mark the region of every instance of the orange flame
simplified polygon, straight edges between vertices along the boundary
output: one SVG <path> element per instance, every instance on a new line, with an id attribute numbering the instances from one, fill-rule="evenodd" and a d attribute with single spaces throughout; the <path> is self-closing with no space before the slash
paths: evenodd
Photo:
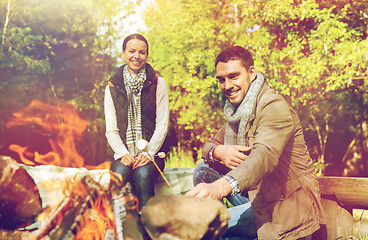
<path id="1" fill-rule="evenodd" d="M 75 141 L 79 139 L 87 127 L 89 123 L 78 116 L 75 109 L 72 105 L 64 104 L 57 106 L 53 106 L 34 99 L 31 104 L 22 110 L 13 114 L 13 118 L 7 123 L 6 127 L 11 127 L 29 125 L 36 125 L 42 128 L 42 134 L 49 136 L 48 141 L 52 150 L 45 154 L 41 154 L 38 152 L 30 152 L 27 147 L 12 144 L 9 149 L 17 153 L 24 164 L 32 166 L 39 165 L 53 165 L 63 167 L 72 167 L 76 168 L 85 167 L 90 170 L 93 169 L 110 169 L 110 164 L 109 160 L 97 166 L 84 166 L 84 159 L 77 151 Z M 87 186 L 74 179 L 58 185 L 58 182 L 50 182 L 49 187 L 63 189 L 64 200 L 55 208 L 47 208 L 37 217 L 41 225 L 36 234 L 34 239 L 40 239 L 36 236 L 41 236 L 48 230 L 48 226 L 53 225 L 58 226 L 63 220 L 63 209 L 69 209 L 76 201 L 80 201 L 88 203 L 88 208 L 84 211 L 81 219 L 78 223 L 78 230 L 74 239 L 78 240 L 87 239 L 105 239 L 108 232 L 115 238 L 116 234 L 115 220 L 111 200 L 111 196 L 108 196 L 108 191 L 99 191 L 97 196 L 92 196 Z"/>
<path id="2" fill-rule="evenodd" d="M 100 192 L 96 200 L 90 202 L 91 206 L 83 215 L 84 223 L 80 227 L 75 237 L 75 240 L 94 239 L 105 239 L 106 230 L 110 229 L 116 237 L 115 226 L 115 220 L 113 210 L 110 199 L 107 194 L 107 192 Z"/>
<path id="3" fill-rule="evenodd" d="M 75 240 L 94 239 L 104 239 L 107 230 L 109 229 L 114 232 L 115 237 L 116 236 L 115 229 L 115 220 L 110 202 L 106 200 L 108 199 L 100 196 L 96 201 L 92 203 L 92 208 L 88 209 L 84 214 L 84 224 L 80 228 L 75 236 Z"/>
<path id="4" fill-rule="evenodd" d="M 79 138 L 87 127 L 89 122 L 79 117 L 72 105 L 65 104 L 60 106 L 53 106 L 34 99 L 29 106 L 18 112 L 13 114 L 13 118 L 7 123 L 7 127 L 21 126 L 26 125 L 37 125 L 41 127 L 45 134 L 53 136 L 48 139 L 51 147 L 52 151 L 43 155 L 38 153 L 39 152 L 31 153 L 27 152 L 27 148 L 16 145 L 11 145 L 10 150 L 17 152 L 24 163 L 28 165 L 45 164 L 49 164 L 66 167 L 82 167 L 84 164 L 84 159 L 77 152 L 74 140 Z M 35 158 L 31 160 L 26 156 Z"/>

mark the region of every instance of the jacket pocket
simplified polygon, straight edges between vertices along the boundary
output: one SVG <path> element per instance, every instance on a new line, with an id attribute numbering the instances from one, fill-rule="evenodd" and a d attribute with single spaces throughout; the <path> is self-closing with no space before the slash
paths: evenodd
<path id="1" fill-rule="evenodd" d="M 310 221 L 311 220 L 312 204 L 309 199 L 306 195 L 297 179 L 290 179 L 284 183 L 270 190 L 269 194 L 266 193 L 266 199 L 271 209 L 269 209 L 272 216 L 272 220 L 275 230 L 279 236 L 281 236 L 292 230 L 293 230 Z"/>

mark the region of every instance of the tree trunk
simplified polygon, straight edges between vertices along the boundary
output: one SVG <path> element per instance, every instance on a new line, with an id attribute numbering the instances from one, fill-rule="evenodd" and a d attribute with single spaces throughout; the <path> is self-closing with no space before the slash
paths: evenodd
<path id="1" fill-rule="evenodd" d="M 8 24 L 9 24 L 10 8 L 11 4 L 10 6 L 11 0 L 8 0 L 7 10 L 5 22 L 3 31 L 2 42 L 1 47 L 1 51 L 2 53 L 4 49 L 5 39 L 6 33 Z"/>
<path id="2" fill-rule="evenodd" d="M 368 121 L 362 121 L 358 126 L 358 130 L 355 137 L 350 144 L 341 162 L 345 165 L 342 174 L 343 176 L 366 177 L 368 176 L 367 174 L 368 148 Z"/>
<path id="3" fill-rule="evenodd" d="M 329 120 L 328 122 L 329 115 L 326 115 L 325 120 L 326 124 L 325 125 L 325 133 L 322 132 L 321 128 L 313 114 L 311 114 L 311 118 L 312 118 L 315 125 L 319 142 L 320 151 L 320 155 L 318 158 L 318 162 L 320 166 L 318 169 L 318 175 L 323 175 L 323 174 L 325 167 L 325 153 L 327 142 L 329 130 Z"/>

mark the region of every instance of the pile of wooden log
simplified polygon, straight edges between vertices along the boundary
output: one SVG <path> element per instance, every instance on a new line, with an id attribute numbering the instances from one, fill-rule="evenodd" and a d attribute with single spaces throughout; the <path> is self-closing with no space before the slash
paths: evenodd
<path id="1" fill-rule="evenodd" d="M 0 157 L 0 189 L 2 193 L 0 196 L 0 239 L 26 239 L 39 240 L 44 239 L 63 240 L 94 239 L 123 239 L 123 233 L 117 234 L 115 220 L 115 216 L 120 217 L 120 223 L 124 222 L 126 215 L 126 209 L 124 203 L 119 210 L 119 214 L 114 214 L 114 203 L 118 204 L 122 200 L 125 190 L 129 187 L 129 183 L 124 186 L 115 186 L 112 191 L 105 188 L 88 175 L 84 176 L 81 180 L 74 182 L 70 182 L 69 187 L 64 190 L 65 196 L 57 206 L 52 208 L 48 207 L 42 209 L 42 202 L 36 185 L 33 180 L 23 168 L 13 159 L 6 157 Z M 38 227 L 34 230 L 26 230 L 24 227 L 37 223 Z"/>
<path id="2" fill-rule="evenodd" d="M 76 179 L 67 184 L 64 190 L 64 196 L 58 204 L 42 208 L 42 204 L 38 188 L 34 181 L 22 167 L 14 160 L 0 156 L 0 189 L 2 193 L 0 197 L 0 239 L 47 240 L 45 239 L 62 240 L 97 239 L 112 240 L 174 239 L 188 239 L 188 235 L 192 239 L 216 239 L 226 231 L 229 215 L 225 206 L 218 201 L 211 199 L 188 198 L 182 195 L 170 196 L 159 196 L 151 198 L 147 205 L 139 213 L 137 197 L 132 193 L 130 183 L 119 185 L 119 181 L 110 181 L 110 186 L 106 187 L 95 181 L 90 175 L 86 175 L 80 179 Z M 30 229 L 29 225 L 37 225 Z M 50 186 L 51 189 L 60 185 Z"/>

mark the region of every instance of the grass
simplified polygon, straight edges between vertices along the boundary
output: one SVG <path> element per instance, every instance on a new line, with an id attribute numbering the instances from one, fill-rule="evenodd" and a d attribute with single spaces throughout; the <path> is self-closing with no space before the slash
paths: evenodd
<path id="1" fill-rule="evenodd" d="M 367 220 L 368 222 L 368 211 L 363 209 L 354 209 L 353 212 L 353 216 L 354 220 L 360 221 L 365 220 Z"/>
<path id="2" fill-rule="evenodd" d="M 165 164 L 165 168 L 191 168 L 195 166 L 195 160 L 193 159 L 192 152 L 190 151 L 184 151 L 182 148 L 178 147 L 173 147 L 169 153 L 168 154 Z M 201 156 L 201 152 L 197 155 Z"/>
<path id="3" fill-rule="evenodd" d="M 340 237 L 335 240 L 368 240 L 368 235 L 366 235 L 368 232 L 368 211 L 359 209 L 353 209 L 353 215 L 354 225 L 353 234 L 352 236 L 344 237 Z"/>
<path id="4" fill-rule="evenodd" d="M 366 210 L 359 209 L 355 209 L 353 210 L 354 228 L 354 235 L 352 239 L 357 240 L 368 240 L 368 216 L 368 211 Z"/>

